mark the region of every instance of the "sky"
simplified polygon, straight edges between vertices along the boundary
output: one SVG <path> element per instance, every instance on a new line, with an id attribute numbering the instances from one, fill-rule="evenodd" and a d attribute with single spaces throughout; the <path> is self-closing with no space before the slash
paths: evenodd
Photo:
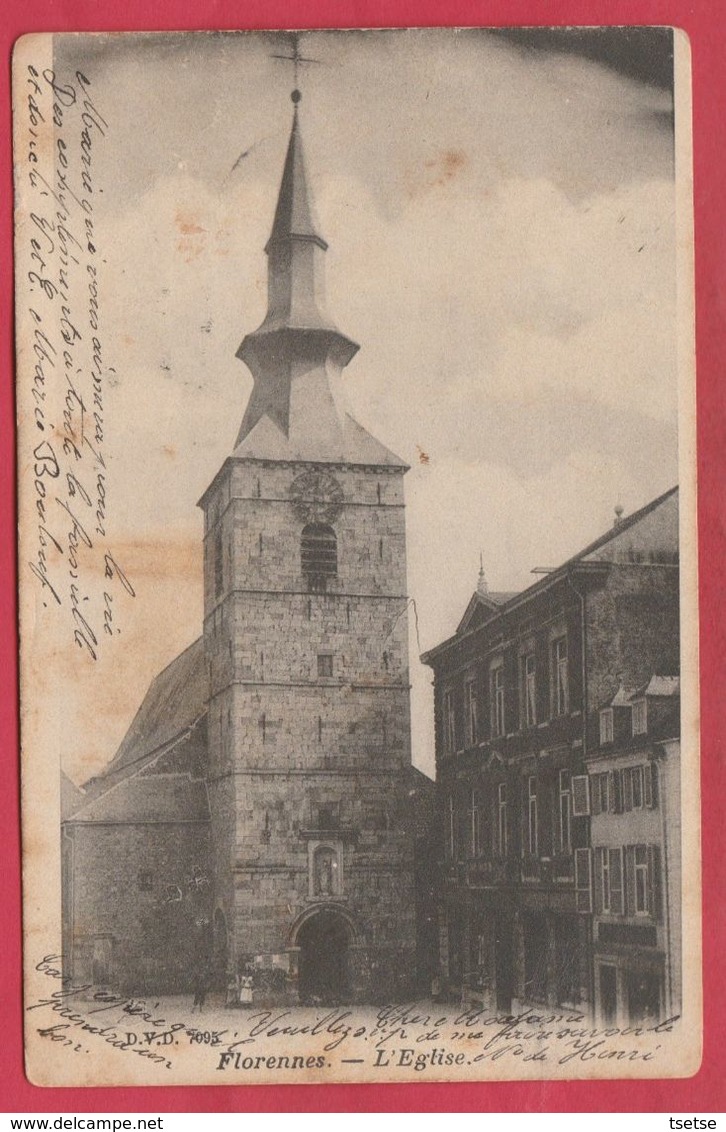
<path id="1" fill-rule="evenodd" d="M 327 252 L 327 304 L 340 329 L 362 346 L 343 377 L 355 418 L 412 467 L 406 477 L 409 592 L 417 606 L 411 634 L 414 763 L 433 771 L 431 676 L 417 654 L 453 633 L 476 586 L 481 554 L 491 590 L 519 590 L 534 582 L 533 567 L 556 565 L 611 525 L 616 503 L 630 513 L 678 481 L 674 166 L 668 34 L 609 29 L 599 37 L 438 31 L 301 34 L 301 53 L 320 61 L 301 68 L 301 123 L 310 180 Z M 110 131 L 95 156 L 104 193 L 98 223 L 106 260 L 102 289 L 106 353 L 115 371 L 109 393 L 109 524 L 138 594 L 122 626 L 124 646 L 85 676 L 74 659 L 75 745 L 64 768 L 80 783 L 111 759 L 152 677 L 201 632 L 201 513 L 194 505 L 233 446 L 252 382 L 235 353 L 244 335 L 263 321 L 266 295 L 265 243 L 269 235 L 291 121 L 291 66 L 272 57 L 290 50 L 284 34 L 197 34 L 57 39 L 55 69 L 80 66 L 89 77 Z M 94 710 L 89 712 L 86 680 L 92 680 Z"/>

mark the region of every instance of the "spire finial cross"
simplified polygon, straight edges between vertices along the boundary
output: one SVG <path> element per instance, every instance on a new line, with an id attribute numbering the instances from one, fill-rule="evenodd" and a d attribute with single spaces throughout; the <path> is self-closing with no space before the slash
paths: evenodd
<path id="1" fill-rule="evenodd" d="M 299 69 L 301 65 L 306 65 L 313 64 L 322 65 L 322 61 L 308 57 L 303 56 L 300 52 L 299 41 L 299 34 L 296 32 L 290 33 L 291 43 L 290 54 L 272 54 L 271 58 L 293 63 L 293 76 L 294 88 L 291 94 L 291 98 L 296 107 L 301 100 L 302 96 L 298 86 Z"/>

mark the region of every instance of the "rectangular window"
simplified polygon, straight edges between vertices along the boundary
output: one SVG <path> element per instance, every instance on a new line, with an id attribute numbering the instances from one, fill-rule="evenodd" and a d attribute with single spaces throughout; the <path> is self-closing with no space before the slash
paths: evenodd
<path id="1" fill-rule="evenodd" d="M 615 813 L 621 813 L 623 810 L 623 775 L 620 770 L 610 771 L 610 812 Z"/>
<path id="2" fill-rule="evenodd" d="M 574 775 L 571 780 L 572 796 L 572 812 L 575 817 L 589 816 L 590 812 L 590 782 L 587 775 Z"/>
<path id="3" fill-rule="evenodd" d="M 643 809 L 642 767 L 631 768 L 633 801 L 633 809 Z"/>
<path id="4" fill-rule="evenodd" d="M 220 597 L 223 591 L 224 583 L 223 546 L 221 530 L 218 530 L 214 539 L 214 581 L 215 597 Z"/>
<path id="5" fill-rule="evenodd" d="M 608 708 L 600 711 L 599 721 L 600 723 L 600 745 L 612 744 L 614 735 L 613 708 Z"/>
<path id="6" fill-rule="evenodd" d="M 592 774 L 590 781 L 590 788 L 591 810 L 593 815 L 609 812 L 611 807 L 611 775 L 607 772 L 601 772 Z"/>
<path id="7" fill-rule="evenodd" d="M 575 852 L 575 874 L 576 906 L 578 913 L 592 913 L 592 865 L 591 850 L 587 848 L 577 848 Z"/>
<path id="8" fill-rule="evenodd" d="M 153 875 L 151 871 L 145 870 L 141 870 L 138 872 L 137 881 L 139 891 L 153 891 Z"/>
<path id="9" fill-rule="evenodd" d="M 478 741 L 478 715 L 477 710 L 476 687 L 474 679 L 469 679 L 465 685 L 465 714 L 467 730 L 467 745 L 474 746 Z"/>
<path id="10" fill-rule="evenodd" d="M 502 857 L 506 856 L 507 850 L 507 796 L 506 783 L 502 782 L 498 784 L 497 801 L 497 820 L 496 824 L 497 838 L 497 843 L 495 847 L 496 852 Z"/>
<path id="11" fill-rule="evenodd" d="M 522 673 L 522 699 L 523 703 L 522 724 L 525 728 L 535 726 L 537 720 L 536 705 L 536 670 L 535 653 L 529 653 L 521 659 Z"/>
<path id="12" fill-rule="evenodd" d="M 655 808 L 658 804 L 658 769 L 656 764 L 652 763 L 648 763 L 643 766 L 643 795 L 644 805 L 648 808 Z"/>
<path id="13" fill-rule="evenodd" d="M 453 753 L 456 748 L 456 737 L 455 718 L 454 699 L 452 690 L 444 693 L 443 705 L 444 713 L 444 749 L 446 753 Z"/>
<path id="14" fill-rule="evenodd" d="M 621 773 L 623 786 L 623 811 L 639 810 L 643 808 L 643 766 L 624 768 Z"/>
<path id="15" fill-rule="evenodd" d="M 537 856 L 538 850 L 538 821 L 537 798 L 537 780 L 536 776 L 528 776 L 528 837 L 527 839 L 528 851 L 531 856 Z"/>
<path id="16" fill-rule="evenodd" d="M 317 659 L 317 671 L 318 677 L 325 678 L 333 678 L 333 658 L 332 654 L 318 654 Z"/>
<path id="17" fill-rule="evenodd" d="M 450 860 L 455 860 L 456 856 L 456 815 L 454 798 L 451 794 L 448 799 L 447 814 L 447 838 L 446 843 L 447 851 L 447 855 Z"/>
<path id="18" fill-rule="evenodd" d="M 611 885 L 610 862 L 609 851 L 606 849 L 600 850 L 601 876 L 602 909 L 603 913 L 608 914 L 611 910 Z"/>
<path id="19" fill-rule="evenodd" d="M 647 845 L 635 845 L 634 850 L 634 875 L 635 915 L 647 915 L 649 910 L 648 893 L 648 858 Z"/>
<path id="20" fill-rule="evenodd" d="M 635 736 L 647 733 L 647 701 L 644 699 L 633 703 L 632 708 L 632 734 Z"/>
<path id="21" fill-rule="evenodd" d="M 562 853 L 569 853 L 571 848 L 571 786 L 569 772 L 563 768 L 559 773 L 559 819 L 560 849 Z"/>
<path id="22" fill-rule="evenodd" d="M 610 892 L 610 910 L 612 914 L 622 915 L 624 911 L 623 862 L 623 848 L 613 848 L 608 851 L 609 857 Z"/>
<path id="23" fill-rule="evenodd" d="M 491 706 L 491 731 L 492 737 L 502 737 L 505 733 L 505 700 L 504 669 L 503 664 L 499 664 L 490 672 Z"/>
<path id="24" fill-rule="evenodd" d="M 552 715 L 559 716 L 566 714 L 569 710 L 569 688 L 567 638 L 564 636 L 559 638 L 552 643 Z"/>
<path id="25" fill-rule="evenodd" d="M 480 823 L 480 815 L 479 796 L 478 791 L 472 789 L 470 797 L 470 808 L 469 812 L 470 826 L 470 844 L 471 856 L 477 859 L 481 854 Z"/>

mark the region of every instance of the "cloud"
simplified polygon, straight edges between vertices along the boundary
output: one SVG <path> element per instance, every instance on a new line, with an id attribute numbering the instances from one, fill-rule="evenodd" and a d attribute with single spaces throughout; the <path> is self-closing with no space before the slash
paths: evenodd
<path id="1" fill-rule="evenodd" d="M 341 329 L 362 344 L 343 380 L 357 418 L 413 467 L 407 478 L 410 586 L 419 614 L 422 648 L 452 633 L 475 586 L 481 548 L 492 588 L 524 587 L 532 565 L 554 565 L 610 524 L 616 501 L 632 511 L 676 479 L 675 244 L 670 96 L 575 57 L 527 56 L 484 32 L 314 33 L 302 49 L 329 63 L 305 75 L 302 126 L 311 181 L 326 240 L 329 305 Z M 118 537 L 153 544 L 154 569 L 168 571 L 162 587 L 144 567 L 129 629 L 135 668 L 128 684 L 128 720 L 155 671 L 200 631 L 201 577 L 191 577 L 188 556 L 166 556 L 157 545 L 163 531 L 184 546 L 201 545 L 201 518 L 195 503 L 231 449 L 252 383 L 235 354 L 241 338 L 263 320 L 266 300 L 265 245 L 272 221 L 291 113 L 285 71 L 269 60 L 274 38 L 224 35 L 144 39 L 140 56 L 129 38 L 100 42 L 86 66 L 110 129 L 107 143 L 93 155 L 104 192 L 97 219 L 106 261 L 102 281 L 103 331 L 116 376 L 108 395 L 109 516 Z M 118 700 L 114 725 L 87 719 L 79 727 L 79 750 L 102 767 L 120 737 Z M 428 674 L 413 662 L 416 759 L 426 765 L 431 753 Z M 82 61 L 82 39 L 57 49 L 56 67 Z M 159 627 L 153 651 L 141 645 L 150 616 Z M 231 174 L 238 153 L 252 147 Z"/>

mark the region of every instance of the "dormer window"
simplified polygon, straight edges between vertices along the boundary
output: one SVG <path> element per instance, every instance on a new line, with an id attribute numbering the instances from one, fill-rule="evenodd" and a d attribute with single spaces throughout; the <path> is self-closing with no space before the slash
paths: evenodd
<path id="1" fill-rule="evenodd" d="M 642 735 L 647 733 L 647 701 L 643 699 L 634 702 L 632 705 L 632 732 L 633 736 Z"/>
<path id="2" fill-rule="evenodd" d="M 607 708 L 600 711 L 600 745 L 612 744 L 614 735 L 613 718 L 613 708 Z"/>

